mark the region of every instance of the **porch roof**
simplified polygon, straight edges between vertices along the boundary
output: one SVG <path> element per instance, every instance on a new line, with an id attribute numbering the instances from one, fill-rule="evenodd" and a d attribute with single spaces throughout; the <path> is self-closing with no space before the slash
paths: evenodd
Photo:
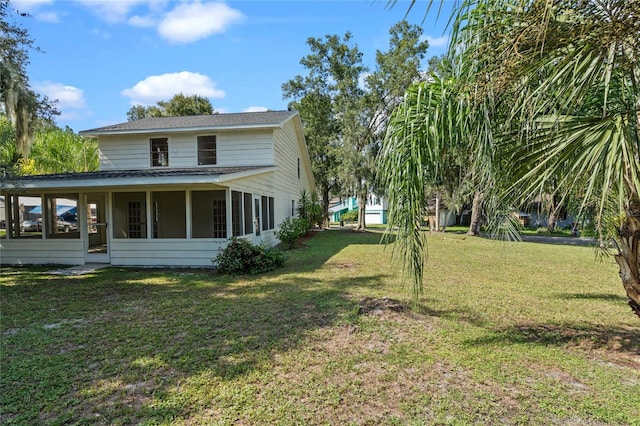
<path id="1" fill-rule="evenodd" d="M 8 192 L 19 190 L 89 188 L 169 185 L 190 184 L 221 184 L 228 181 L 274 171 L 276 166 L 266 165 L 264 166 L 222 167 L 174 168 L 159 168 L 136 170 L 113 170 L 101 171 L 42 175 L 22 176 L 2 183 L 1 191 Z"/>

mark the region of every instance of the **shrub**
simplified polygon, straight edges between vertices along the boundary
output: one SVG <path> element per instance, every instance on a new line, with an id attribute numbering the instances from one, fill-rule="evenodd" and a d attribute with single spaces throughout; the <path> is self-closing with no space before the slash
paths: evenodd
<path id="1" fill-rule="evenodd" d="M 267 247 L 263 245 L 255 245 L 246 239 L 231 238 L 227 247 L 223 249 L 213 261 L 217 271 L 221 273 L 232 274 L 257 274 L 267 272 L 278 268 L 284 265 L 286 258 L 283 252 L 276 249 Z"/>
<path id="2" fill-rule="evenodd" d="M 349 222 L 357 221 L 358 219 L 358 210 L 352 210 L 347 212 L 346 212 L 341 215 L 340 218 L 342 221 Z"/>
<path id="3" fill-rule="evenodd" d="M 300 193 L 297 212 L 299 217 L 307 221 L 307 229 L 311 229 L 316 224 L 320 226 L 322 225 L 322 209 L 319 197 L 316 191 L 311 192 L 310 195 L 304 188 Z"/>
<path id="4" fill-rule="evenodd" d="M 274 234 L 280 241 L 288 246 L 288 248 L 294 248 L 295 244 L 302 235 L 308 231 L 308 223 L 305 219 L 289 217 L 284 220 L 279 226 L 279 229 Z"/>

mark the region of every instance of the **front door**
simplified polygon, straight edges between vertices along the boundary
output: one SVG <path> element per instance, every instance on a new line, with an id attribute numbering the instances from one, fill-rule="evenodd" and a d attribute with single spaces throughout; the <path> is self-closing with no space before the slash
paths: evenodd
<path id="1" fill-rule="evenodd" d="M 86 202 L 87 241 L 86 246 L 85 262 L 90 263 L 109 263 L 110 259 L 109 248 L 109 240 L 107 218 L 107 194 L 103 193 L 91 194 L 87 195 Z"/>

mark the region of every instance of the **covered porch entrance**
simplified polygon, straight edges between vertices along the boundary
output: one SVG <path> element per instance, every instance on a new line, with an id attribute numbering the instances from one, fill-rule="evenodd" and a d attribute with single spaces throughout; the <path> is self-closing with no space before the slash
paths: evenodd
<path id="1" fill-rule="evenodd" d="M 85 263 L 110 263 L 110 258 L 109 236 L 107 219 L 108 215 L 107 208 L 108 193 L 92 193 L 85 196 L 85 205 L 86 228 L 87 237 L 85 240 Z"/>

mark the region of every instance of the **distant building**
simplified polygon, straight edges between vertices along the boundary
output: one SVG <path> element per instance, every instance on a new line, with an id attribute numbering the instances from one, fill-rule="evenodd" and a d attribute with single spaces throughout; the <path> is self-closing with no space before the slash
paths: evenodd
<path id="1" fill-rule="evenodd" d="M 367 201 L 365 213 L 365 220 L 367 224 L 387 224 L 387 215 L 388 205 L 384 198 L 371 194 L 367 197 Z M 329 206 L 330 220 L 333 222 L 340 222 L 343 214 L 349 211 L 358 211 L 358 206 L 357 197 L 351 197 L 343 199 L 333 199 Z"/>

